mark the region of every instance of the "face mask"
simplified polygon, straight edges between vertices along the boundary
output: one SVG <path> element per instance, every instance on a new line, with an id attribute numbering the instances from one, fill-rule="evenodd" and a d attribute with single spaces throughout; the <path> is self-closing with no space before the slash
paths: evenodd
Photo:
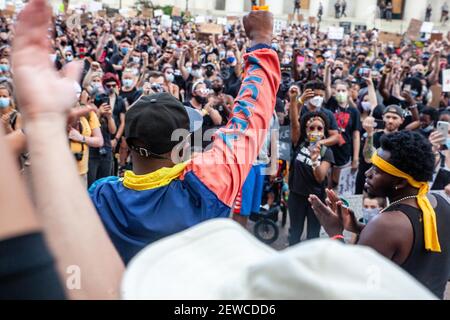
<path id="1" fill-rule="evenodd" d="M 219 57 L 221 60 L 225 58 L 226 53 L 224 51 L 220 51 L 219 53 Z"/>
<path id="2" fill-rule="evenodd" d="M 73 56 L 67 56 L 66 59 L 67 62 L 72 62 L 73 60 Z"/>
<path id="3" fill-rule="evenodd" d="M 101 83 L 97 82 L 92 82 L 91 85 L 92 88 L 97 90 L 101 87 Z"/>
<path id="4" fill-rule="evenodd" d="M 186 69 L 189 74 L 193 73 L 192 72 L 192 68 L 191 67 L 187 67 Z"/>
<path id="5" fill-rule="evenodd" d="M 377 69 L 379 71 L 383 66 L 383 64 L 381 63 L 377 63 L 374 65 L 375 69 Z"/>
<path id="6" fill-rule="evenodd" d="M 202 77 L 202 73 L 201 70 L 193 70 L 192 72 L 191 70 L 191 75 L 195 78 L 200 78 Z"/>
<path id="7" fill-rule="evenodd" d="M 213 91 L 217 94 L 220 93 L 223 89 L 223 87 L 212 87 Z"/>
<path id="8" fill-rule="evenodd" d="M 339 104 L 343 104 L 347 102 L 348 100 L 348 93 L 344 92 L 339 92 L 341 93 L 337 93 L 336 97 L 336 101 L 337 100 Z"/>
<path id="9" fill-rule="evenodd" d="M 138 57 L 133 57 L 132 59 L 135 64 L 139 64 L 141 59 Z"/>
<path id="10" fill-rule="evenodd" d="M 285 65 L 289 65 L 291 62 L 291 60 L 289 59 L 283 59 L 282 64 Z"/>
<path id="11" fill-rule="evenodd" d="M 131 88 L 133 84 L 133 80 L 131 79 L 123 79 L 122 82 L 123 86 L 129 88 Z"/>
<path id="12" fill-rule="evenodd" d="M 127 54 L 129 49 L 127 48 L 129 47 L 124 47 L 120 49 L 122 50 L 121 51 L 123 55 L 126 55 Z"/>
<path id="13" fill-rule="evenodd" d="M 177 45 L 175 44 L 171 44 L 170 47 L 174 50 L 178 49 L 177 48 Z"/>
<path id="14" fill-rule="evenodd" d="M 366 224 L 370 222 L 378 213 L 379 215 L 380 210 L 378 208 L 374 208 L 370 209 L 368 208 L 364 208 L 362 209 L 363 215 L 363 219 Z"/>
<path id="15" fill-rule="evenodd" d="M 227 61 L 229 64 L 233 64 L 236 60 L 236 58 L 234 57 L 229 57 L 228 56 Z"/>
<path id="16" fill-rule="evenodd" d="M 361 103 L 362 109 L 365 111 L 370 111 L 371 109 L 371 103 L 369 102 L 364 101 L 362 102 Z"/>
<path id="17" fill-rule="evenodd" d="M 279 50 L 279 48 L 278 43 L 272 43 L 271 47 L 273 47 L 271 48 L 277 51 Z"/>
<path id="18" fill-rule="evenodd" d="M 0 64 L 0 70 L 3 72 L 8 72 L 10 68 L 9 69 L 9 65 L 2 64 L 1 66 Z"/>
<path id="19" fill-rule="evenodd" d="M 194 96 L 195 100 L 202 105 L 204 105 L 208 102 L 208 98 L 199 96 Z"/>
<path id="20" fill-rule="evenodd" d="M 310 144 L 314 144 L 321 140 L 323 137 L 323 135 L 321 133 L 317 132 L 311 132 L 309 133 L 308 134 L 308 139 L 310 143 Z"/>
<path id="21" fill-rule="evenodd" d="M 428 127 L 420 129 L 425 133 L 429 133 L 430 132 L 434 129 L 433 125 L 429 125 Z"/>
<path id="22" fill-rule="evenodd" d="M 10 98 L 2 97 L 4 98 L 0 98 L 0 108 L 3 108 L 4 109 L 10 106 Z"/>
<path id="23" fill-rule="evenodd" d="M 324 98 L 320 96 L 316 96 L 310 100 L 309 103 L 317 108 L 320 108 L 322 106 Z"/>
<path id="24" fill-rule="evenodd" d="M 214 71 L 210 70 L 206 70 L 205 74 L 206 74 L 207 77 L 211 77 L 214 73 Z"/>
<path id="25" fill-rule="evenodd" d="M 167 81 L 172 83 L 173 81 L 174 83 L 174 75 L 172 74 L 166 74 L 166 79 Z"/>

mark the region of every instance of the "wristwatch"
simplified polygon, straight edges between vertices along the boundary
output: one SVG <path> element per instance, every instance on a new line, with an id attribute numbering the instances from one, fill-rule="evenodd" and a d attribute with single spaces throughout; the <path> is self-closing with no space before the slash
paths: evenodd
<path id="1" fill-rule="evenodd" d="M 86 138 L 84 135 L 82 138 L 82 143 L 85 144 L 86 144 Z"/>

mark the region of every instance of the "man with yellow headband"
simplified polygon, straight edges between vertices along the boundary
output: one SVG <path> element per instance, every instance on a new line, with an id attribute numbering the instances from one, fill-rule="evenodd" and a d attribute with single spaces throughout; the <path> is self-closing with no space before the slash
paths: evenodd
<path id="1" fill-rule="evenodd" d="M 390 205 L 383 210 L 365 226 L 358 223 L 352 211 L 344 206 L 334 192 L 328 191 L 329 206 L 324 205 L 316 196 L 310 196 L 310 201 L 318 218 L 330 237 L 341 235 L 344 229 L 359 234 L 358 244 L 371 247 L 400 266 L 407 271 L 437 296 L 443 298 L 450 270 L 450 204 L 441 196 L 429 193 L 429 182 L 432 178 L 434 159 L 430 143 L 418 133 L 402 131 L 383 136 L 381 140 L 381 147 L 372 158 L 372 166 L 366 173 L 365 191 L 372 197 L 388 197 Z"/>

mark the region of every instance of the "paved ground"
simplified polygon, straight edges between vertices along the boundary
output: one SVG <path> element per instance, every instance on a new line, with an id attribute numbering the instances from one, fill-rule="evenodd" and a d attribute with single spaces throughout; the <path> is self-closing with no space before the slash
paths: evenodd
<path id="1" fill-rule="evenodd" d="M 287 222 L 284 228 L 282 227 L 281 226 L 281 216 L 280 214 L 280 218 L 277 223 L 279 231 L 279 236 L 277 240 L 272 244 L 271 243 L 271 247 L 277 250 L 282 250 L 288 247 L 288 236 L 289 222 L 289 218 L 287 218 Z M 450 281 L 447 286 L 447 288 L 444 300 L 450 300 Z M 253 230 L 255 223 L 251 221 L 249 221 L 247 230 L 248 229 L 253 235 Z M 323 232 L 321 236 L 324 236 Z"/>

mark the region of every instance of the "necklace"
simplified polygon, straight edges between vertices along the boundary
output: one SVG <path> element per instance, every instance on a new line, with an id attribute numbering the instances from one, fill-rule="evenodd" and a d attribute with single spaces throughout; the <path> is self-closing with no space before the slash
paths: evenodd
<path id="1" fill-rule="evenodd" d="M 379 212 L 382 213 L 388 209 L 396 204 L 397 204 L 405 200 L 410 199 L 417 198 L 417 195 L 413 196 L 408 196 L 400 199 L 396 201 L 395 201 L 388 206 L 384 209 Z"/>

